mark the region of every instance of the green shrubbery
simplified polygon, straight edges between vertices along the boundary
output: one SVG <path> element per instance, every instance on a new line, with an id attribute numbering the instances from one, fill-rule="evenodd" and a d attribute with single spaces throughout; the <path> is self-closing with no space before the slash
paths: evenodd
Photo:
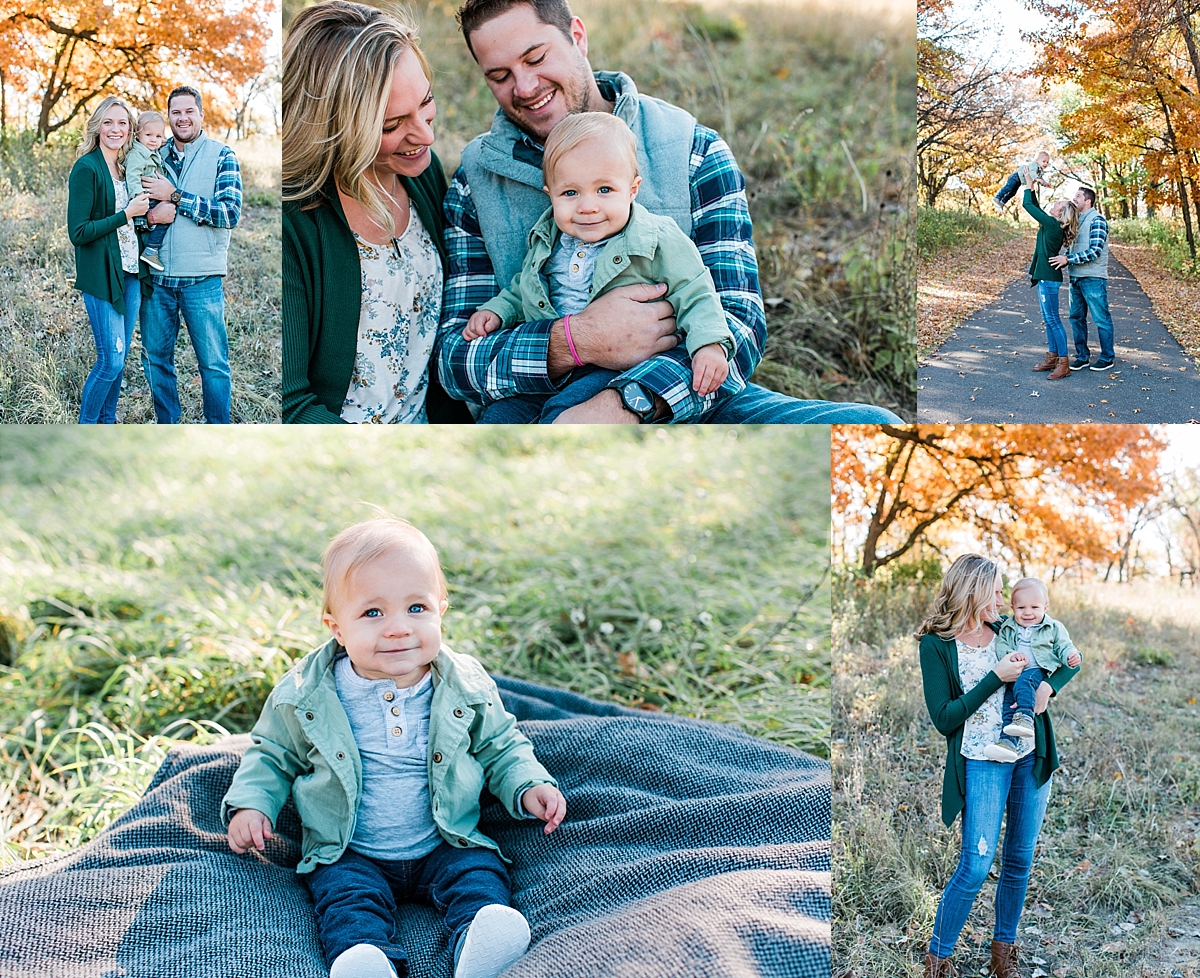
<path id="1" fill-rule="evenodd" d="M 1113 241 L 1138 245 L 1149 245 L 1155 247 L 1163 257 L 1170 268 L 1184 277 L 1200 277 L 1200 264 L 1192 259 L 1186 240 L 1185 232 L 1182 226 L 1157 219 L 1114 219 L 1108 222 Z"/>
<path id="2" fill-rule="evenodd" d="M 944 253 L 967 247 L 998 234 L 1008 237 L 1014 233 L 1012 224 L 1001 219 L 965 210 L 920 207 L 918 211 L 917 234 L 917 248 L 922 258 L 931 258 Z"/>

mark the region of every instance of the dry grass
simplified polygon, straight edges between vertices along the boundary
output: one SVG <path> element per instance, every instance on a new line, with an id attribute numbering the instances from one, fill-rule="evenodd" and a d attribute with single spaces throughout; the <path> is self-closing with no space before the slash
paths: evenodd
<path id="1" fill-rule="evenodd" d="M 72 160 L 62 146 L 32 175 L 11 166 L 0 177 L 7 190 L 0 211 L 0 239 L 6 246 L 0 269 L 0 423 L 73 423 L 78 417 L 80 393 L 96 354 L 81 294 L 74 289 L 74 251 L 66 235 L 67 178 Z M 280 416 L 280 272 L 279 143 L 260 138 L 233 145 L 243 166 L 245 202 L 242 219 L 232 236 L 225 290 L 233 388 L 232 421 L 246 423 L 277 423 Z M 140 368 L 140 342 L 136 334 L 126 363 L 125 384 L 117 411 L 121 423 L 153 422 L 153 403 Z M 199 377 L 191 347 L 184 340 L 176 354 L 184 422 L 202 421 Z M 14 182 L 32 188 L 21 193 L 13 187 Z"/>
<path id="2" fill-rule="evenodd" d="M 1197 831 L 1200 812 L 1200 710 L 1197 706 L 1200 666 L 1192 652 L 1200 642 L 1200 605 L 1194 593 L 1161 584 L 1055 587 L 1051 605 L 1085 655 L 1084 669 L 1051 705 L 1061 760 L 1035 861 L 1019 937 L 1022 959 L 1059 978 L 1143 975 L 1168 932 L 1178 903 L 1196 891 L 1200 859 Z M 835 590 L 834 771 L 835 975 L 850 970 L 861 976 L 919 975 L 938 899 L 958 860 L 960 823 L 947 830 L 940 822 L 939 804 L 946 743 L 933 729 L 925 709 L 912 630 L 931 594 L 916 587 L 842 582 Z M 969 974 L 984 963 L 991 934 L 993 884 L 985 885 L 960 941 L 955 961 Z"/>

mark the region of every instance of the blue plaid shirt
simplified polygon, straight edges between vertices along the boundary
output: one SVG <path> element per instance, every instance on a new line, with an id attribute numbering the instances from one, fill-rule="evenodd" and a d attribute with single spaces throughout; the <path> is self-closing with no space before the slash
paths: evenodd
<path id="1" fill-rule="evenodd" d="M 642 362 L 621 374 L 621 380 L 636 380 L 665 399 L 672 409 L 671 423 L 695 421 L 715 406 L 719 395 L 742 389 L 762 357 L 766 328 L 744 179 L 729 148 L 715 131 L 696 124 L 689 164 L 693 240 L 714 280 L 735 344 L 728 381 L 721 390 L 702 398 L 693 391 L 691 361 L 683 345 Z M 499 292 L 465 176 L 460 166 L 444 199 L 447 270 L 439 336 L 439 377 L 449 396 L 481 406 L 519 393 L 550 394 L 564 386 L 568 379 L 552 380 L 547 373 L 548 344 L 554 319 L 531 321 L 510 329 L 500 330 L 470 342 L 462 339 L 462 330 L 473 311 Z"/>
<path id="2" fill-rule="evenodd" d="M 193 193 L 183 192 L 176 207 L 177 215 L 189 218 L 197 224 L 230 229 L 236 227 L 240 219 L 242 204 L 242 184 L 239 164 L 233 150 L 227 144 L 220 152 L 217 163 L 217 172 L 213 197 L 205 198 Z M 160 154 L 166 167 L 172 172 L 172 182 L 177 183 L 184 161 L 184 154 L 176 152 L 176 143 L 172 139 L 167 141 Z M 166 288 L 181 289 L 194 284 L 208 276 L 190 277 L 155 275 L 151 278 L 155 284 Z"/>
<path id="3" fill-rule="evenodd" d="M 1106 220 L 1098 210 L 1090 226 L 1088 249 L 1067 255 L 1069 264 L 1079 264 L 1097 260 L 1100 256 L 1108 239 L 1108 226 Z"/>

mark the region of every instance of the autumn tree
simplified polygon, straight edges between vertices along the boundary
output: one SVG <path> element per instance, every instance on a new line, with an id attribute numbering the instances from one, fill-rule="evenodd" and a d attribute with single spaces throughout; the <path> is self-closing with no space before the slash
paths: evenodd
<path id="1" fill-rule="evenodd" d="M 1061 569 L 1083 562 L 1105 566 L 1128 558 L 1130 532 L 1135 511 L 1159 492 L 1157 465 L 1165 444 L 1147 425 L 995 425 L 835 426 L 832 435 L 832 470 L 834 505 L 846 544 L 861 550 L 860 569 L 867 577 L 922 545 L 942 550 L 955 546 L 965 527 L 989 549 L 1008 554 L 1025 574 L 1029 565 Z"/>
<path id="2" fill-rule="evenodd" d="M 244 4 L 228 5 L 221 0 L 169 0 L 118 2 L 111 0 L 0 0 L 0 49 L 18 52 L 6 68 L 6 81 L 37 98 L 37 133 L 42 139 L 87 114 L 90 106 L 104 94 L 121 94 L 137 104 L 165 108 L 165 96 L 178 84 L 189 83 L 200 89 L 232 94 L 237 87 L 263 72 L 275 0 L 248 0 Z M 213 124 L 227 125 L 230 105 L 214 106 Z"/>

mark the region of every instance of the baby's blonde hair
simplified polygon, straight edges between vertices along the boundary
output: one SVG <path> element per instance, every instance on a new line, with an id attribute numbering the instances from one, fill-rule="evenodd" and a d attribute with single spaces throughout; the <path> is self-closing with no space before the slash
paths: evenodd
<path id="1" fill-rule="evenodd" d="M 346 581 L 353 571 L 392 550 L 414 548 L 426 551 L 433 561 L 439 582 L 439 598 L 447 601 L 447 586 L 436 549 L 423 533 L 406 520 L 395 518 L 377 518 L 350 526 L 336 535 L 326 548 L 322 557 L 323 577 L 323 615 L 331 614 L 331 598 Z"/>
<path id="2" fill-rule="evenodd" d="M 162 115 L 156 111 L 148 110 L 140 113 L 137 119 L 135 130 L 135 136 L 141 133 L 142 127 L 148 122 L 157 121 L 163 124 L 165 132 L 166 121 Z"/>
<path id="3" fill-rule="evenodd" d="M 1047 163 L 1050 159 L 1050 154 L 1044 150 L 1040 150 L 1035 155 L 1035 159 L 1042 157 L 1046 157 Z"/>
<path id="4" fill-rule="evenodd" d="M 929 612 L 917 633 L 918 638 L 930 632 L 947 639 L 971 625 L 982 623 L 981 612 L 993 601 L 996 580 L 1001 574 L 1000 567 L 995 561 L 977 554 L 965 554 L 955 560 L 944 577 Z"/>
<path id="5" fill-rule="evenodd" d="M 1040 595 L 1048 603 L 1049 597 L 1047 588 L 1044 582 L 1036 578 L 1022 578 L 1012 585 L 1010 600 L 1015 603 L 1017 594 L 1022 591 L 1027 590 L 1035 590 L 1040 591 Z"/>
<path id="6" fill-rule="evenodd" d="M 636 140 L 628 125 L 622 120 L 610 113 L 596 112 L 569 114 L 555 126 L 546 140 L 543 157 L 543 175 L 545 183 L 549 186 L 555 168 L 562 157 L 582 144 L 592 139 L 606 139 L 625 151 L 634 177 L 639 176 Z"/>

